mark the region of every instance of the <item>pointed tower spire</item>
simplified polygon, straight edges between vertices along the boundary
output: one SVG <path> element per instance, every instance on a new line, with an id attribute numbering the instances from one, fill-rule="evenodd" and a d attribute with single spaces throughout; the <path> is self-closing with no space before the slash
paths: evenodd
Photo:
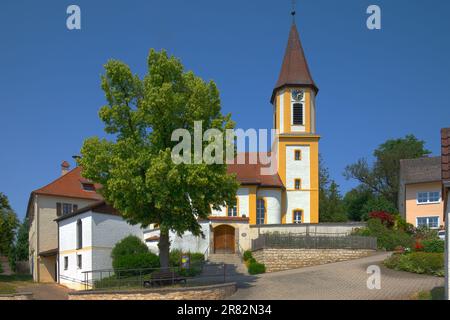
<path id="1" fill-rule="evenodd" d="M 271 100 L 272 104 L 277 90 L 287 86 L 301 86 L 310 87 L 317 93 L 319 89 L 312 78 L 305 56 L 304 52 L 295 23 L 293 20 L 290 31 L 287 45 L 279 77 L 272 94 Z M 293 16 L 295 16 L 295 11 L 293 11 Z"/>

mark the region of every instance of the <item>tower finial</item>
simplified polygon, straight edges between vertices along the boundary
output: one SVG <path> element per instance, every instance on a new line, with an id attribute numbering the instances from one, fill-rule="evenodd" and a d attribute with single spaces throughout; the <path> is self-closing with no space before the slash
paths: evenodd
<path id="1" fill-rule="evenodd" d="M 292 21 L 294 25 L 295 23 L 295 16 L 296 12 L 295 9 L 296 5 L 296 1 L 294 0 L 292 0 L 292 11 L 291 9 Z"/>

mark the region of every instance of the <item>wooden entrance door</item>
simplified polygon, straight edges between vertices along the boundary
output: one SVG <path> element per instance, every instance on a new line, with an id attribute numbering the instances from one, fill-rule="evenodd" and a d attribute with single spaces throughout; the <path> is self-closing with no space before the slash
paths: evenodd
<path id="1" fill-rule="evenodd" d="M 214 253 L 235 253 L 235 228 L 231 226 L 227 225 L 220 225 L 214 229 Z"/>

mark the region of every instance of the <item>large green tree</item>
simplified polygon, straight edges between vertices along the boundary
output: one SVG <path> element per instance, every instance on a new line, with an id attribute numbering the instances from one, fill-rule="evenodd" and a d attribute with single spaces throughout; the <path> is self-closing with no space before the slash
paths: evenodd
<path id="1" fill-rule="evenodd" d="M 431 152 L 425 148 L 425 142 L 417 139 L 414 135 L 408 135 L 403 138 L 388 140 L 379 146 L 373 153 L 375 160 L 371 167 L 365 158 L 360 159 L 354 164 L 347 166 L 344 173 L 347 179 L 353 178 L 359 181 L 362 186 L 370 190 L 376 195 L 382 197 L 391 203 L 394 208 L 398 208 L 399 177 L 400 163 L 400 159 L 408 159 L 417 158 L 429 155 Z"/>
<path id="2" fill-rule="evenodd" d="M 234 127 L 230 115 L 222 116 L 218 89 L 213 81 L 205 82 L 191 72 L 186 72 L 180 61 L 173 56 L 169 57 L 165 51 L 157 52 L 152 49 L 148 57 L 148 71 L 142 79 L 132 73 L 129 67 L 120 61 L 112 60 L 106 64 L 101 84 L 108 103 L 100 109 L 99 115 L 105 126 L 105 131 L 114 136 L 109 140 L 93 137 L 84 141 L 79 162 L 83 170 L 83 176 L 96 182 L 102 184 L 101 193 L 107 202 L 114 206 L 129 223 L 143 225 L 158 224 L 160 229 L 159 247 L 161 267 L 169 267 L 169 232 L 174 231 L 181 236 L 186 230 L 201 236 L 201 229 L 197 219 L 208 217 L 212 208 L 217 209 L 227 203 L 233 204 L 238 186 L 234 175 L 227 175 L 226 164 L 201 162 L 196 164 L 176 163 L 172 161 L 171 152 L 178 141 L 172 141 L 172 133 L 177 129 L 185 129 L 194 137 L 194 121 L 201 121 L 203 130 L 214 128 L 221 132 Z M 225 155 L 216 150 L 213 153 L 225 159 Z M 194 155 L 189 154 L 188 158 L 195 160 Z M 208 142 L 204 141 L 202 147 L 206 147 Z M 194 150 L 194 140 L 190 143 Z"/>
<path id="3" fill-rule="evenodd" d="M 366 210 L 365 206 L 368 201 L 374 197 L 372 191 L 362 185 L 359 185 L 346 193 L 343 200 L 345 208 L 348 218 L 352 221 L 359 221 L 364 220 L 365 214 L 368 213 L 364 211 Z"/>
<path id="4" fill-rule="evenodd" d="M 16 230 L 19 224 L 19 221 L 15 213 L 12 209 L 9 203 L 8 198 L 4 194 L 0 192 L 0 255 L 4 255 L 9 256 L 13 246 L 15 238 Z"/>
<path id="5" fill-rule="evenodd" d="M 319 218 L 320 222 L 340 222 L 347 221 L 347 216 L 345 212 L 345 208 L 343 204 L 342 197 L 340 193 L 338 184 L 334 180 L 330 178 L 329 170 L 325 165 L 323 160 L 321 156 L 319 158 Z"/>

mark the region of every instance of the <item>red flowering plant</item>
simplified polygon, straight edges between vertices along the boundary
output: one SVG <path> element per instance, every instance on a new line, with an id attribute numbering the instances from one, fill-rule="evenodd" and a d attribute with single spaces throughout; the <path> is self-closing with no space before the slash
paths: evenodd
<path id="1" fill-rule="evenodd" d="M 388 228 L 392 228 L 393 227 L 395 223 L 395 219 L 393 215 L 384 211 L 375 211 L 370 213 L 369 214 L 369 219 L 379 219 L 382 223 L 384 225 Z"/>
<path id="2" fill-rule="evenodd" d="M 423 251 L 424 247 L 420 240 L 416 240 L 415 245 L 415 246 L 414 250 L 417 251 Z"/>

